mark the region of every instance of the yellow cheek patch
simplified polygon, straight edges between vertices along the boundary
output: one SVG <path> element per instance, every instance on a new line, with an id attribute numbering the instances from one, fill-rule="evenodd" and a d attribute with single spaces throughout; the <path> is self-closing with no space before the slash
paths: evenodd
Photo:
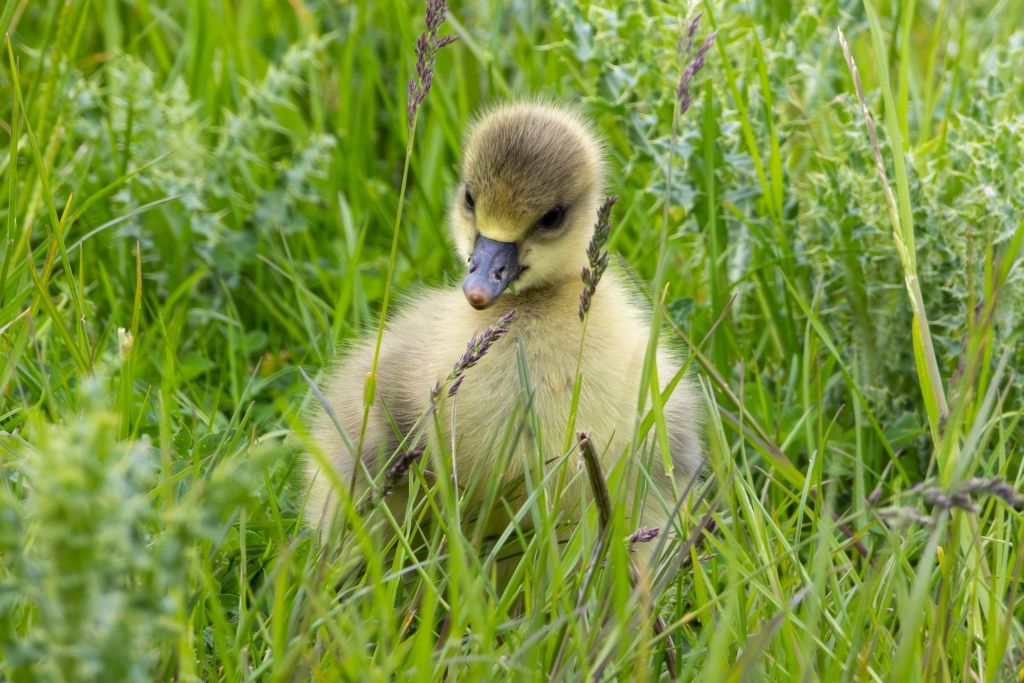
<path id="1" fill-rule="evenodd" d="M 484 223 L 480 225 L 479 233 L 486 238 L 501 242 L 509 243 L 518 242 L 522 236 L 521 231 L 512 225 L 499 223 Z"/>

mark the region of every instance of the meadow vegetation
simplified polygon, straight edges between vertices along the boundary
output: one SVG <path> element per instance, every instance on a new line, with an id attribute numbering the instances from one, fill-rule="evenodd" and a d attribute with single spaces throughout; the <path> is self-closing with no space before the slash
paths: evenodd
<path id="1" fill-rule="evenodd" d="M 704 2 L 491 0 L 453 4 L 440 34 L 459 38 L 438 52 L 431 91 L 407 126 L 407 98 L 425 13 L 422 2 L 109 0 L 1 0 L 0 103 L 0 679 L 13 681 L 654 679 L 747 680 L 1014 680 L 1024 673 L 1024 467 L 1024 2 L 865 0 Z M 620 506 L 607 521 L 591 503 L 577 532 L 561 547 L 550 534 L 510 531 L 498 542 L 480 543 L 445 477 L 426 477 L 421 461 L 407 463 L 424 514 L 395 520 L 386 505 L 365 505 L 345 533 L 320 543 L 302 523 L 301 457 L 310 447 L 305 421 L 325 368 L 353 337 L 376 330 L 390 273 L 392 310 L 420 286 L 458 283 L 463 272 L 446 235 L 446 213 L 465 125 L 488 103 L 538 94 L 579 104 L 606 137 L 613 207 L 609 260 L 650 303 L 669 342 L 686 351 L 705 400 L 707 475 L 681 508 L 679 533 L 654 536 L 663 560 L 651 577 L 630 575 L 627 538 L 637 530 Z M 532 480 L 518 511 L 547 533 L 558 524 L 552 500 L 560 476 L 585 476 L 575 443 Z M 717 31 L 682 109 L 677 89 L 688 65 L 687 32 L 699 12 L 696 45 Z M 491 581 L 498 548 L 523 557 L 507 585 Z M 615 475 L 607 472 L 612 501 L 622 498 Z M 658 434 L 654 410 L 637 422 Z"/>

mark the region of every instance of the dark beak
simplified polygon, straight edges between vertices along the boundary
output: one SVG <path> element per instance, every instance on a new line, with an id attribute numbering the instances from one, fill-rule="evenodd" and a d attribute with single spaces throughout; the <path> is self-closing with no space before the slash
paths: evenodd
<path id="1" fill-rule="evenodd" d="M 522 270 L 518 262 L 518 248 L 516 244 L 496 241 L 482 236 L 478 236 L 469 265 L 469 271 L 463 283 L 464 294 L 471 305 L 478 310 L 487 308 L 493 304 L 510 283 L 518 277 Z"/>

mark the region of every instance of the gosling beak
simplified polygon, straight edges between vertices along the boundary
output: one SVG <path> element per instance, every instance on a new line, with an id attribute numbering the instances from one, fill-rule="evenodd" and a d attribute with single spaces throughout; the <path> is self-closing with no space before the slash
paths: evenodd
<path id="1" fill-rule="evenodd" d="M 496 241 L 480 235 L 477 239 L 470 261 L 468 273 L 463 283 L 463 291 L 470 304 L 479 311 L 492 305 L 511 282 L 517 278 L 522 270 L 518 262 L 518 249 L 516 244 Z"/>

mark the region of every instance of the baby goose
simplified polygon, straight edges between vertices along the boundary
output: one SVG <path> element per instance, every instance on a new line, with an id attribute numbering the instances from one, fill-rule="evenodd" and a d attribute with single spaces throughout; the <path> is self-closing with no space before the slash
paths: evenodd
<path id="1" fill-rule="evenodd" d="M 454 362 L 465 352 L 467 341 L 513 308 L 517 316 L 508 337 L 494 346 L 463 378 L 451 416 L 442 421 L 447 443 L 454 445 L 457 481 L 489 481 L 492 468 L 501 466 L 500 480 L 513 490 L 528 466 L 538 462 L 538 444 L 549 464 L 564 453 L 577 365 L 582 344 L 582 384 L 574 428 L 592 432 L 607 476 L 621 457 L 642 458 L 630 452 L 650 325 L 648 314 L 613 271 L 605 274 L 592 300 L 585 339 L 578 314 L 584 266 L 605 176 L 601 148 L 588 123 L 571 110 L 533 102 L 498 106 L 479 119 L 466 138 L 459 185 L 450 206 L 450 222 L 456 248 L 469 267 L 461 289 L 430 289 L 415 297 L 386 328 L 380 352 L 376 385 L 377 397 L 370 410 L 361 449 L 363 463 L 375 474 L 431 403 L 431 389 L 450 373 Z M 323 394 L 352 442 L 357 442 L 362 425 L 364 381 L 372 365 L 375 339 L 357 344 L 331 374 Z M 698 400 L 692 385 L 682 379 L 663 407 L 675 477 L 681 491 L 699 469 Z M 656 492 L 648 485 L 639 524 L 664 528 L 676 495 L 660 454 L 643 458 Z M 321 408 L 312 425 L 313 437 L 347 487 L 356 462 L 331 418 Z M 521 355 L 530 378 L 535 419 L 517 440 L 511 457 L 502 458 L 494 451 L 504 435 L 521 433 L 507 425 L 522 404 Z M 319 526 L 335 508 L 335 490 L 311 458 L 308 470 L 312 489 L 307 514 Z M 585 477 L 576 477 L 560 499 L 570 519 L 577 519 L 589 497 Z M 677 372 L 681 363 L 670 351 L 658 349 L 658 377 L 663 390 Z M 365 491 L 365 480 L 360 467 L 358 490 Z M 507 519 L 495 520 L 495 529 L 503 529 Z"/>

